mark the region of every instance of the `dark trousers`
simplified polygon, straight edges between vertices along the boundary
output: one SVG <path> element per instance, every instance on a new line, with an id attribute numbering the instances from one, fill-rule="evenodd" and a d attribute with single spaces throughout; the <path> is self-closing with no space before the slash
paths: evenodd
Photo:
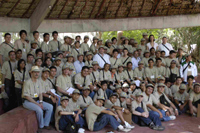
<path id="1" fill-rule="evenodd" d="M 149 113 L 149 117 L 147 118 L 141 116 L 133 115 L 132 114 L 132 119 L 134 123 L 138 124 L 140 120 L 141 121 L 143 122 L 147 125 L 148 125 L 152 122 L 157 126 L 161 126 L 162 125 L 158 115 L 155 114 L 154 111 L 150 111 Z M 144 111 L 143 108 L 139 107 L 135 109 L 137 110 L 136 111 L 140 112 L 141 113 L 145 112 Z"/>
<path id="2" fill-rule="evenodd" d="M 68 123 L 69 123 L 68 119 L 72 120 L 70 121 L 75 121 L 73 115 L 62 115 L 59 121 L 59 129 L 63 131 L 65 131 Z M 86 122 L 85 121 L 80 115 L 79 113 L 79 121 L 75 123 L 80 125 L 80 129 L 81 128 L 85 126 L 86 126 Z M 74 112 L 77 113 L 77 112 L 78 111 Z"/>
<path id="3" fill-rule="evenodd" d="M 189 108 L 189 105 L 187 103 L 184 107 L 183 110 L 180 110 L 179 106 L 174 102 L 174 104 L 178 110 L 179 114 L 179 115 L 186 112 Z M 183 105 L 182 102 L 178 102 L 182 104 L 180 105 Z"/>
<path id="4" fill-rule="evenodd" d="M 17 101 L 17 105 L 20 106 L 22 105 L 22 88 L 15 88 L 15 90 Z"/>
<path id="5" fill-rule="evenodd" d="M 110 96 L 113 92 L 114 91 L 110 89 L 106 89 L 106 93 L 108 100 Z"/>
<path id="6" fill-rule="evenodd" d="M 200 104 L 200 98 L 199 100 L 193 103 L 193 107 L 194 105 L 197 109 L 198 108 L 198 104 Z"/>

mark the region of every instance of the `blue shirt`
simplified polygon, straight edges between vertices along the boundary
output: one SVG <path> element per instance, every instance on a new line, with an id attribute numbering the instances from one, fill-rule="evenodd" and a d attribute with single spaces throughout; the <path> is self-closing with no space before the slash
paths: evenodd
<path id="1" fill-rule="evenodd" d="M 85 66 L 85 63 L 83 62 L 81 62 L 78 60 L 74 62 L 74 66 L 76 71 L 76 73 L 80 73 L 82 69 L 83 66 Z"/>

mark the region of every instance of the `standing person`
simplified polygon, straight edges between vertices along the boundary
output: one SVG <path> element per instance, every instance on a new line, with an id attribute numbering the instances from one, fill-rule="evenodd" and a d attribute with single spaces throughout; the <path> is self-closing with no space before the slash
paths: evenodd
<path id="1" fill-rule="evenodd" d="M 90 47 L 90 51 L 94 54 L 96 54 L 98 52 L 98 48 L 97 50 L 96 48 L 98 44 L 97 44 L 99 39 L 97 37 L 93 37 L 93 41 Z"/>
<path id="2" fill-rule="evenodd" d="M 105 103 L 105 98 L 102 96 L 98 96 L 94 103 L 96 104 L 92 104 L 87 108 L 86 113 L 86 119 L 89 131 L 98 131 L 104 128 L 106 125 L 110 124 L 114 130 L 118 130 L 120 131 L 127 132 L 131 130 L 132 129 L 126 129 L 121 125 L 117 122 L 118 116 L 111 111 L 110 111 L 103 107 L 104 101 Z M 101 117 L 99 116 L 102 115 Z"/>
<path id="3" fill-rule="evenodd" d="M 34 56 L 31 54 L 27 54 L 27 62 L 25 67 L 26 67 L 27 72 L 29 72 L 34 64 Z"/>
<path id="4" fill-rule="evenodd" d="M 187 82 L 187 78 L 190 74 L 191 75 L 194 77 L 194 83 L 197 79 L 198 73 L 196 64 L 192 61 L 192 59 L 191 55 L 188 54 L 185 56 L 186 58 L 185 62 L 182 63 L 180 69 L 180 75 L 184 82 Z"/>
<path id="5" fill-rule="evenodd" d="M 123 56 L 120 57 L 120 62 L 121 60 L 122 65 L 127 66 L 127 63 L 133 61 L 130 59 L 132 58 L 128 56 L 128 50 L 129 49 L 125 48 L 123 50 Z"/>
<path id="6" fill-rule="evenodd" d="M 93 61 L 97 61 L 101 69 L 102 68 L 103 68 L 105 63 L 111 64 L 110 63 L 110 59 L 109 61 L 110 56 L 109 55 L 104 53 L 105 51 L 105 47 L 104 46 L 100 46 L 99 49 L 99 53 L 95 55 L 94 54 Z"/>
<path id="7" fill-rule="evenodd" d="M 142 52 L 142 55 L 144 53 L 146 49 L 146 44 L 145 46 L 146 42 L 145 38 L 142 38 L 141 40 L 141 44 L 138 46 L 141 48 Z"/>
<path id="8" fill-rule="evenodd" d="M 85 55 L 90 49 L 88 44 L 89 38 L 90 37 L 86 35 L 85 37 L 84 35 L 84 41 L 81 45 L 81 47 L 83 50 L 83 54 Z"/>
<path id="9" fill-rule="evenodd" d="M 25 65 L 26 67 L 26 63 L 24 59 L 20 59 L 17 64 L 17 68 L 14 73 L 15 85 L 15 91 L 17 99 L 17 102 L 18 106 L 22 105 L 22 97 L 21 99 L 22 92 L 22 88 L 25 81 L 29 79 L 29 72 L 26 70 Z"/>
<path id="10" fill-rule="evenodd" d="M 14 76 L 14 72 L 17 67 L 17 64 L 15 58 L 15 53 L 14 51 L 10 51 L 8 54 L 9 58 L 9 61 L 5 61 L 3 64 L 1 73 L 2 73 L 3 77 L 2 75 L 2 88 L 3 90 L 5 86 L 5 91 L 7 94 L 9 98 L 9 101 L 6 101 L 6 111 L 7 111 L 15 107 L 16 106 L 14 101 L 15 101 L 16 97 L 15 99 L 15 91 L 14 87 L 15 89 Z"/>
<path id="11" fill-rule="evenodd" d="M 166 67 L 170 67 L 172 59 L 173 60 L 177 61 L 176 62 L 176 66 L 179 67 L 180 67 L 180 65 L 177 58 L 176 57 L 176 51 L 175 50 L 171 50 L 169 53 L 169 56 L 166 58 L 165 59 Z"/>
<path id="12" fill-rule="evenodd" d="M 146 44 L 147 48 L 147 50 L 150 50 L 153 46 L 156 51 L 158 49 L 158 45 L 159 44 L 155 43 L 155 40 L 154 35 L 150 35 L 149 38 L 148 42 L 150 42 Z"/>
<path id="13" fill-rule="evenodd" d="M 83 50 L 80 46 L 80 42 L 78 41 L 77 40 L 74 44 L 74 48 L 72 50 L 72 54 L 74 58 L 74 61 L 78 60 L 77 59 L 78 54 L 83 54 Z"/>
<path id="14" fill-rule="evenodd" d="M 177 56 L 177 58 L 180 64 L 183 64 L 181 63 L 185 62 L 185 56 L 183 56 L 183 50 L 180 46 L 178 49 Z"/>
<path id="15" fill-rule="evenodd" d="M 13 50 L 14 52 L 15 50 L 14 46 L 11 42 L 11 34 L 9 33 L 5 33 L 4 37 L 5 41 L 1 44 L 0 45 L 0 62 L 1 68 L 4 62 L 9 60 L 9 58 L 8 53 Z"/>
<path id="16" fill-rule="evenodd" d="M 127 70 L 124 70 L 125 76 L 126 83 L 127 82 L 130 84 L 132 80 L 133 82 L 134 78 L 132 67 L 132 62 L 128 62 L 127 65 Z"/>
<path id="17" fill-rule="evenodd" d="M 37 48 L 40 48 L 41 46 L 41 44 L 39 40 L 39 32 L 37 31 L 33 31 L 33 36 L 34 40 L 32 41 L 35 41 L 37 44 Z"/>
<path id="18" fill-rule="evenodd" d="M 58 51 L 59 51 L 61 46 L 62 45 L 60 41 L 58 41 L 58 32 L 56 31 L 54 31 L 52 32 L 53 40 L 49 41 L 49 50 L 51 53 L 52 51 L 53 57 L 55 57 L 57 53 L 55 52 Z"/>
<path id="19" fill-rule="evenodd" d="M 118 50 L 116 49 L 113 50 L 113 54 L 112 57 L 108 60 L 110 60 L 111 66 L 114 65 L 116 65 L 118 67 L 119 64 L 121 64 L 121 60 L 117 58 L 118 54 Z"/>
<path id="20" fill-rule="evenodd" d="M 24 99 L 23 106 L 24 108 L 35 111 L 36 113 L 37 118 L 39 126 L 39 132 L 42 132 L 41 129 L 46 129 L 50 130 L 51 129 L 49 126 L 50 121 L 53 109 L 53 106 L 50 104 L 43 101 L 42 92 L 42 86 L 38 78 L 39 78 L 39 73 L 40 71 L 38 67 L 37 66 L 33 66 L 31 69 L 31 77 L 29 80 L 25 81 L 22 92 L 22 98 Z M 43 116 L 43 111 L 45 111 L 45 116 Z"/>
<path id="21" fill-rule="evenodd" d="M 41 44 L 41 48 L 44 54 L 48 52 L 50 51 L 48 46 L 50 45 L 48 44 L 50 36 L 49 33 L 44 33 L 43 36 L 43 42 Z M 44 55 L 42 56 L 45 57 Z"/>
<path id="22" fill-rule="evenodd" d="M 65 51 L 67 55 L 68 54 L 72 52 L 71 44 L 73 43 L 74 39 L 72 37 L 68 36 L 64 36 L 64 43 L 60 48 L 61 51 Z"/>
<path id="23" fill-rule="evenodd" d="M 169 53 L 172 49 L 173 51 L 173 48 L 171 44 L 169 43 L 167 43 L 167 37 L 164 36 L 162 39 L 162 43 L 159 45 L 158 49 L 161 51 L 165 51 L 165 56 L 169 56 Z"/>
<path id="24" fill-rule="evenodd" d="M 118 38 L 114 37 L 110 40 L 112 41 L 112 46 L 110 46 L 114 49 L 117 49 L 117 39 Z"/>
<path id="25" fill-rule="evenodd" d="M 21 30 L 19 34 L 20 35 L 20 39 L 16 40 L 14 44 L 14 48 L 17 49 L 21 49 L 22 51 L 22 60 L 23 58 L 26 62 L 27 56 L 27 54 L 30 50 L 30 46 L 25 40 L 27 36 L 27 32 L 25 30 Z"/>
<path id="26" fill-rule="evenodd" d="M 142 35 L 145 40 L 145 44 L 147 44 L 149 41 L 148 34 L 147 33 L 143 33 Z"/>

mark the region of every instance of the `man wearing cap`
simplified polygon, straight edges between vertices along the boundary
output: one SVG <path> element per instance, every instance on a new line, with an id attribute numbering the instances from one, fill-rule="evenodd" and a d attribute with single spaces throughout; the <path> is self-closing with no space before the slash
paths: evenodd
<path id="1" fill-rule="evenodd" d="M 135 127 L 133 126 L 132 126 L 127 122 L 125 120 L 123 116 L 123 112 L 128 113 L 130 113 L 128 109 L 123 108 L 120 106 L 120 102 L 118 98 L 118 94 L 116 93 L 114 93 L 110 95 L 109 100 L 106 100 L 104 107 L 112 110 L 117 113 L 119 117 L 123 124 L 124 124 L 125 128 L 132 129 Z"/>
<path id="2" fill-rule="evenodd" d="M 87 51 L 86 56 L 85 66 L 90 65 L 92 65 L 93 60 L 92 59 L 93 55 L 92 52 L 88 52 Z"/>
<path id="3" fill-rule="evenodd" d="M 96 100 L 93 102 L 96 104 L 91 104 L 87 109 L 85 114 L 88 127 L 89 130 L 92 131 L 98 131 L 102 129 L 107 125 L 110 124 L 114 130 L 117 130 L 126 132 L 130 131 L 130 129 L 126 129 L 121 125 L 117 121 L 116 119 L 119 119 L 117 115 L 111 111 L 110 111 L 103 107 L 104 101 L 105 103 L 105 98 L 102 96 L 98 96 Z"/>
<path id="4" fill-rule="evenodd" d="M 132 70 L 134 70 L 137 66 L 138 68 L 138 64 L 141 60 L 138 54 L 138 51 L 136 49 L 133 54 L 132 61 L 133 67 L 132 65 Z"/>
<path id="5" fill-rule="evenodd" d="M 174 83 L 176 79 L 176 78 L 180 76 L 179 74 L 180 74 L 179 70 L 176 66 L 176 62 L 177 61 L 173 60 L 172 59 L 171 64 L 169 68 L 166 68 L 166 73 L 165 77 L 169 79 L 168 80 L 172 83 Z"/>
<path id="6" fill-rule="evenodd" d="M 117 47 L 118 53 L 117 59 L 118 58 L 122 57 L 123 53 L 123 46 L 122 45 L 118 45 Z"/>
<path id="7" fill-rule="evenodd" d="M 158 49 L 162 51 L 165 51 L 165 56 L 169 56 L 169 53 L 172 49 L 173 51 L 173 48 L 171 44 L 169 43 L 167 43 L 167 37 L 164 36 L 162 39 L 162 43 L 158 46 Z"/>
<path id="8" fill-rule="evenodd" d="M 196 79 L 197 80 L 198 73 L 196 64 L 192 61 L 192 59 L 191 55 L 188 54 L 185 56 L 186 58 L 185 62 L 182 63 L 180 69 L 180 75 L 184 82 L 187 82 L 187 78 L 190 74 L 191 75 L 194 77 L 194 83 Z"/>
<path id="9" fill-rule="evenodd" d="M 143 93 L 139 92 L 136 95 L 136 100 L 132 101 L 131 105 L 132 117 L 133 122 L 139 124 L 139 122 L 140 121 L 141 121 L 140 123 L 142 123 L 142 122 L 146 125 L 150 128 L 154 130 L 162 131 L 166 128 L 163 127 L 159 118 L 159 116 L 155 115 L 156 114 L 150 113 L 148 112 L 147 107 L 145 102 L 143 102 Z"/>
<path id="10" fill-rule="evenodd" d="M 138 63 L 138 67 L 135 68 L 133 72 L 133 75 L 135 76 L 133 76 L 135 80 L 145 81 L 143 80 L 147 81 L 146 80 L 144 72 L 144 65 L 143 61 L 139 61 Z"/>
<path id="11" fill-rule="evenodd" d="M 69 106 L 69 98 L 67 96 L 63 96 L 62 98 L 61 96 L 61 105 L 57 107 L 56 111 L 55 112 L 55 125 L 56 129 L 58 132 L 65 131 L 66 131 L 66 128 L 69 123 L 69 119 L 70 120 L 73 122 L 75 121 L 76 124 L 82 125 L 82 124 L 84 121 L 80 115 L 79 115 L 81 111 L 81 110 L 75 112 L 70 109 Z M 78 131 L 78 133 L 81 133 L 85 131 L 83 128 L 79 128 Z"/>
<path id="12" fill-rule="evenodd" d="M 137 47 L 140 47 L 142 51 L 142 55 L 146 49 L 146 44 L 145 46 L 146 41 L 145 38 L 142 38 L 141 40 L 141 44 Z"/>
<path id="13" fill-rule="evenodd" d="M 146 41 L 147 44 L 149 41 L 148 34 L 147 33 L 143 33 L 142 36 Z"/>
<path id="14" fill-rule="evenodd" d="M 77 59 L 78 54 L 83 54 L 83 50 L 80 46 L 80 42 L 78 41 L 77 40 L 74 44 L 74 46 L 72 50 L 72 54 L 74 58 L 74 60 L 78 60 Z"/>
<path id="15" fill-rule="evenodd" d="M 87 52 L 90 50 L 88 43 L 89 39 L 89 36 L 87 35 L 84 36 L 84 41 L 81 45 L 81 47 L 83 50 L 84 56 L 86 53 Z"/>
<path id="16" fill-rule="evenodd" d="M 177 108 L 178 108 L 179 112 L 179 114 L 185 113 L 187 111 L 188 107 L 188 103 L 189 95 L 186 91 L 187 88 L 185 84 L 181 84 L 179 88 L 179 92 L 178 90 L 174 95 L 174 103 Z"/>
<path id="17" fill-rule="evenodd" d="M 100 75 L 98 70 L 99 66 L 97 61 L 94 61 L 92 62 L 93 70 L 90 75 L 90 76 L 92 80 L 93 85 L 97 87 L 101 86 L 99 85 L 100 81 Z"/>
<path id="18" fill-rule="evenodd" d="M 48 44 L 50 36 L 49 33 L 44 33 L 43 36 L 43 42 L 41 44 L 41 48 L 44 53 L 45 53 L 49 52 L 49 48 L 47 42 Z"/>
<path id="19" fill-rule="evenodd" d="M 31 69 L 31 77 L 29 80 L 25 81 L 22 92 L 22 98 L 24 99 L 23 106 L 23 107 L 28 109 L 31 110 L 36 111 L 36 114 L 39 126 L 40 129 L 44 128 L 46 129 L 50 129 L 49 125 L 53 109 L 53 106 L 50 104 L 43 101 L 42 92 L 42 88 L 43 90 L 41 83 L 38 78 L 39 78 L 39 74 L 40 70 L 37 66 L 33 66 Z M 43 109 L 45 112 L 45 118 L 43 115 Z"/>
<path id="20" fill-rule="evenodd" d="M 79 41 L 80 42 L 81 41 L 81 37 L 82 36 L 78 35 L 75 37 L 75 41 Z"/>
<path id="21" fill-rule="evenodd" d="M 179 67 L 180 65 L 177 58 L 176 57 L 176 51 L 175 50 L 171 50 L 169 53 L 169 57 L 165 58 L 166 67 L 170 67 L 171 61 L 174 60 L 176 61 L 176 66 Z"/>
<path id="22" fill-rule="evenodd" d="M 83 66 L 85 66 L 85 62 L 84 64 L 83 59 L 84 55 L 79 53 L 77 57 L 77 59 L 74 63 L 74 66 L 77 74 L 81 72 Z"/>
<path id="23" fill-rule="evenodd" d="M 65 92 L 71 87 L 73 87 L 71 80 L 71 78 L 72 77 L 68 76 L 68 74 L 70 70 L 70 66 L 68 65 L 63 65 L 62 70 L 62 74 L 57 77 L 56 82 L 57 92 L 60 96 L 65 95 L 69 95 L 69 93 Z"/>
<path id="24" fill-rule="evenodd" d="M 123 83 L 125 79 L 126 76 L 123 70 L 124 70 L 123 66 L 124 65 L 120 64 L 118 66 L 118 71 L 117 71 L 119 78 L 120 82 Z"/>
<path id="25" fill-rule="evenodd" d="M 103 68 L 105 63 L 111 64 L 110 63 L 110 59 L 109 61 L 110 56 L 109 55 L 104 53 L 105 51 L 105 47 L 104 46 L 100 46 L 98 50 L 100 52 L 98 53 L 95 55 L 94 54 L 93 61 L 97 61 L 101 69 L 102 68 Z"/>
<path id="26" fill-rule="evenodd" d="M 64 43 L 60 48 L 61 51 L 66 51 L 67 53 L 65 54 L 68 54 L 72 52 L 71 44 L 73 43 L 74 39 L 72 37 L 68 36 L 64 36 Z"/>
<path id="27" fill-rule="evenodd" d="M 144 63 L 144 67 L 148 67 L 148 61 L 150 58 L 150 51 L 149 50 L 145 50 L 144 54 L 142 55 L 144 55 L 142 59 L 142 60 Z"/>
<path id="28" fill-rule="evenodd" d="M 150 66 L 146 67 L 144 73 L 145 71 L 145 77 L 146 77 L 148 82 L 154 85 L 155 85 L 155 84 L 157 80 L 158 75 L 156 69 L 153 65 L 154 65 L 154 63 L 153 59 L 150 58 L 148 61 L 149 65 Z"/>
<path id="29" fill-rule="evenodd" d="M 61 59 L 60 57 L 56 57 L 55 60 L 55 66 L 57 70 L 56 74 L 56 78 L 57 77 L 62 74 L 62 70 Z"/>
<path id="30" fill-rule="evenodd" d="M 58 39 L 58 32 L 56 31 L 54 31 L 52 32 L 53 40 L 49 41 L 49 45 L 47 46 L 49 46 L 49 50 L 52 52 L 59 51 L 62 44 L 60 41 L 58 41 L 57 37 Z"/>
<path id="31" fill-rule="evenodd" d="M 97 44 L 99 40 L 97 37 L 93 37 L 93 41 L 90 47 L 90 51 L 94 54 L 96 54 L 98 50 L 97 51 L 96 46 L 99 44 Z"/>
<path id="32" fill-rule="evenodd" d="M 127 65 L 127 70 L 124 70 L 125 75 L 125 79 L 128 83 L 132 83 L 131 82 L 134 78 L 133 79 L 133 75 L 134 77 L 132 67 L 132 62 L 128 62 Z"/>
<path id="33" fill-rule="evenodd" d="M 190 113 L 192 116 L 196 116 L 197 112 L 198 104 L 200 104 L 200 84 L 199 83 L 195 83 L 194 85 L 194 89 L 193 90 L 189 95 L 189 105 Z"/>

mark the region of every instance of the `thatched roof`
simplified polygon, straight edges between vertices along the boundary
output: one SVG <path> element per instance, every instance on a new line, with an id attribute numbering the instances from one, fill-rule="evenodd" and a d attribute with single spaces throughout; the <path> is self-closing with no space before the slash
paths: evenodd
<path id="1" fill-rule="evenodd" d="M 182 14 L 193 14 L 200 13 L 200 3 L 196 3 L 195 0 L 56 0 L 49 13 L 47 14 L 46 19 L 105 19 L 112 18 L 110 19 L 119 18 L 137 17 L 158 16 L 180 15 Z M 6 17 L 29 18 L 37 6 L 40 0 L 0 0 L 0 17 Z"/>

